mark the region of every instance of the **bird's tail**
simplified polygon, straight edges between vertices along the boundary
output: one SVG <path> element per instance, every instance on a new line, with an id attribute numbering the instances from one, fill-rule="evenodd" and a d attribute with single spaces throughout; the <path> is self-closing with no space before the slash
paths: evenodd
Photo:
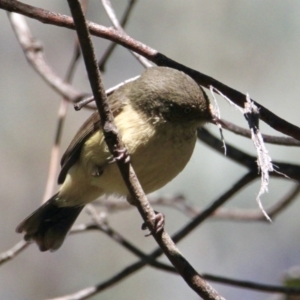
<path id="1" fill-rule="evenodd" d="M 38 245 L 40 250 L 43 251 L 51 250 L 52 251 L 57 250 L 62 244 L 68 232 L 79 214 L 84 206 L 63 207 L 59 207 L 57 203 L 58 194 L 56 194 L 19 224 L 16 229 L 16 232 L 20 233 L 25 232 L 24 240 L 29 241 L 34 240 Z"/>

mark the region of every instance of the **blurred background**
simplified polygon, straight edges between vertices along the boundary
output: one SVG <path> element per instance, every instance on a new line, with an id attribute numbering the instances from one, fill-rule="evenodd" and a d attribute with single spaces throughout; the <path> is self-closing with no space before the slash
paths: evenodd
<path id="1" fill-rule="evenodd" d="M 299 126 L 300 95 L 300 34 L 299 1 L 263 0 L 217 0 L 213 1 L 197 0 L 184 1 L 180 0 L 151 1 L 139 0 L 135 7 L 126 30 L 129 35 L 179 62 L 202 72 L 244 93 L 249 93 L 252 98 L 281 117 Z M 20 221 L 40 205 L 46 185 L 51 148 L 57 123 L 57 112 L 61 98 L 43 81 L 28 64 L 12 30 L 5 11 L 0 10 L 1 35 L 0 78 L 1 101 L 0 120 L 0 191 L 0 252 L 6 251 L 21 239 L 21 235 L 15 234 L 15 227 Z M 207 221 L 178 245 L 183 254 L 200 273 L 208 273 L 269 284 L 279 284 L 285 270 L 300 263 L 299 198 L 270 224 L 264 223 L 238 223 L 227 221 Z M 61 249 L 54 253 L 41 253 L 34 244 L 14 259 L 0 266 L 0 298 L 29 300 L 51 298 L 68 294 L 103 281 L 137 260 L 133 255 L 98 231 L 68 237 Z M 177 178 L 154 195 L 171 196 L 181 194 L 185 195 L 189 204 L 203 208 L 227 190 L 246 170 L 199 142 L 188 166 Z M 197 295 L 191 291 L 180 277 L 147 267 L 91 299 L 198 299 Z M 75 32 L 67 29 L 44 24 L 34 20 L 28 19 L 33 35 L 43 43 L 47 61 L 60 76 L 64 77 L 73 52 Z M 109 216 L 110 225 L 147 253 L 157 247 L 152 238 L 146 238 L 140 228 L 142 221 L 138 213 L 134 209 Z M 141 73 L 142 67 L 127 50 L 118 46 L 106 67 L 104 81 L 107 88 Z M 212 283 L 221 295 L 228 299 L 260 300 L 271 298 L 269 294 Z M 76 113 L 70 104 L 63 137 L 62 152 L 66 148 L 71 139 L 91 111 L 84 110 Z M 291 181 L 271 178 L 269 193 L 261 197 L 266 208 L 288 193 L 295 184 Z M 256 181 L 230 201 L 225 207 L 257 208 L 256 198 L 260 183 Z M 171 235 L 187 223 L 189 217 L 171 208 L 157 207 L 166 217 L 166 229 Z M 298 148 L 266 145 L 273 160 L 298 163 L 300 157 Z M 26 3 L 59 13 L 70 15 L 66 1 L 34 0 Z M 88 9 L 88 19 L 107 26 L 111 25 L 99 1 L 90 1 Z M 241 114 L 218 97 L 223 118 L 245 127 L 246 123 Z M 256 155 L 251 141 L 225 131 L 225 140 L 250 154 Z M 74 78 L 74 86 L 82 91 L 91 92 L 82 61 Z M 109 42 L 95 37 L 93 41 L 100 59 Z M 127 1 L 116 1 L 111 2 L 120 17 L 126 6 Z M 280 135 L 264 124 L 260 124 L 264 133 Z M 87 220 L 87 213 L 83 212 L 77 223 Z M 206 125 L 208 129 L 218 134 L 214 125 Z"/>

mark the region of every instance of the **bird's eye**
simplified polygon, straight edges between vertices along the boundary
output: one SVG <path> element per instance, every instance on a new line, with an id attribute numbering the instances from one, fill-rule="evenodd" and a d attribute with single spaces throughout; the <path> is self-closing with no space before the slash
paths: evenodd
<path id="1" fill-rule="evenodd" d="M 184 113 L 188 114 L 193 110 L 189 107 L 186 107 L 184 110 Z"/>

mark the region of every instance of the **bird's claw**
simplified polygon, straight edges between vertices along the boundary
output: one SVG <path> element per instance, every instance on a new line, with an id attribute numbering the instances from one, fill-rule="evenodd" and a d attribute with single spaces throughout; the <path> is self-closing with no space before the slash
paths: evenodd
<path id="1" fill-rule="evenodd" d="M 155 216 L 153 222 L 154 220 L 154 230 L 152 231 L 150 231 L 150 233 L 145 235 L 145 236 L 149 236 L 153 234 L 153 233 L 156 234 L 164 229 L 165 219 L 165 218 L 164 214 L 157 212 L 155 212 Z M 150 229 L 146 222 L 142 224 L 142 230 Z"/>
<path id="2" fill-rule="evenodd" d="M 122 148 L 122 149 L 115 150 L 114 153 L 114 157 L 111 158 L 108 163 L 111 164 L 111 163 L 115 163 L 117 161 L 124 160 L 124 163 L 129 163 L 130 161 L 130 157 L 126 148 Z"/>
<path id="3" fill-rule="evenodd" d="M 103 168 L 96 165 L 95 165 L 92 170 L 92 176 L 94 177 L 98 177 L 102 175 L 103 173 Z"/>

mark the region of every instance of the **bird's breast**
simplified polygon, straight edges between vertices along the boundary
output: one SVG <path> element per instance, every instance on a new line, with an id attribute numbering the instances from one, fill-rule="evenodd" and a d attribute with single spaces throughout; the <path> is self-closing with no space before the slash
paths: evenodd
<path id="1" fill-rule="evenodd" d="M 130 155 L 132 165 L 145 192 L 150 193 L 164 186 L 181 172 L 188 162 L 193 152 L 196 140 L 196 132 L 194 127 L 189 129 L 174 125 L 166 122 L 162 124 L 143 119 L 133 110 L 128 113 L 128 119 L 122 118 L 116 119 L 116 123 L 122 134 L 122 139 L 126 146 Z"/>
<path id="2" fill-rule="evenodd" d="M 174 135 L 156 133 L 148 142 L 146 145 L 142 145 L 136 149 L 134 153 L 131 154 L 132 160 L 132 164 L 143 187 L 146 193 L 152 192 L 162 187 L 178 175 L 184 168 L 192 155 L 196 139 L 195 134 L 192 138 L 185 140 L 181 140 L 178 138 L 174 138 Z"/>

